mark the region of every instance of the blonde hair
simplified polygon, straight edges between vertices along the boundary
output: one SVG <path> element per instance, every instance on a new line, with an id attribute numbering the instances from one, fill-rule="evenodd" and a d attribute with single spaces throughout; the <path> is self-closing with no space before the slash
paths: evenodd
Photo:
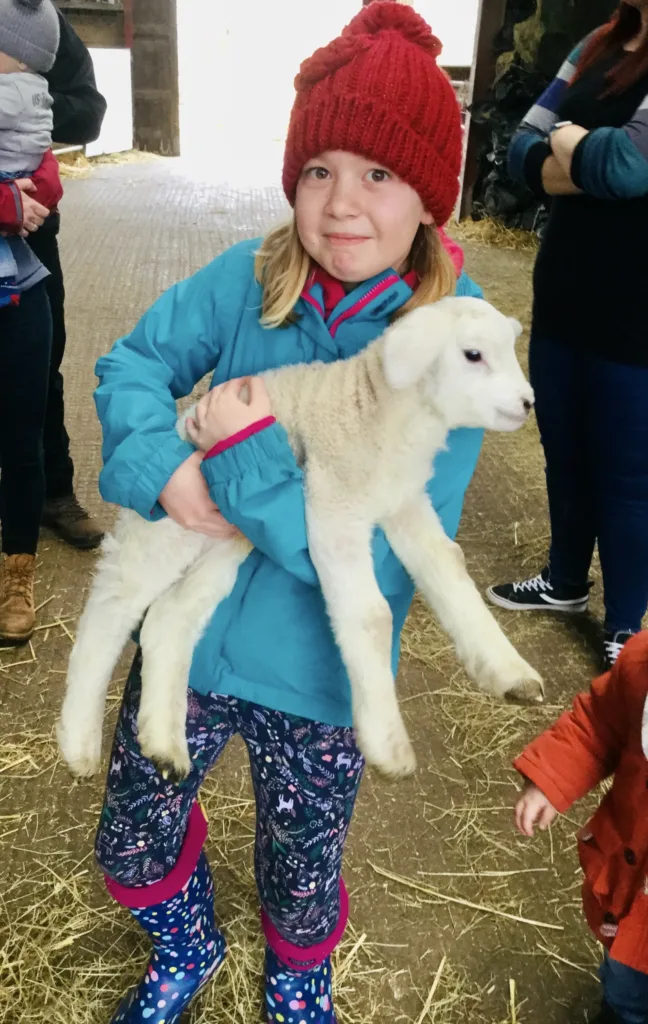
<path id="1" fill-rule="evenodd" d="M 270 328 L 284 326 L 294 321 L 294 309 L 306 284 L 311 268 L 311 260 L 299 237 L 294 216 L 291 221 L 271 230 L 265 238 L 255 257 L 255 276 L 263 289 L 261 324 Z M 419 278 L 419 284 L 413 295 L 394 315 L 393 320 L 420 306 L 432 303 L 454 292 L 456 281 L 455 268 L 442 243 L 436 227 L 421 224 L 414 239 L 408 261 L 408 270 L 414 270 Z"/>

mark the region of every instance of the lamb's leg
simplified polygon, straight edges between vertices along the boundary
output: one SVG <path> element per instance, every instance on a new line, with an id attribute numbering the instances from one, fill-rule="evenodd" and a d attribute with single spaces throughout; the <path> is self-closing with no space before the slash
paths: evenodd
<path id="1" fill-rule="evenodd" d="M 74 775 L 83 777 L 93 775 L 99 767 L 105 699 L 115 665 L 133 629 L 137 627 L 149 604 L 169 586 L 195 555 L 191 542 L 184 546 L 174 534 L 173 524 L 149 524 L 133 514 L 122 514 L 116 529 L 116 537 L 108 536 L 105 541 L 87 602 L 77 627 L 76 639 L 69 660 L 65 695 L 57 727 L 57 737 L 62 756 Z"/>
<path id="2" fill-rule="evenodd" d="M 238 537 L 232 540 L 215 541 L 205 554 L 195 562 L 185 575 L 151 605 L 141 630 L 141 644 L 143 656 L 141 697 L 138 718 L 138 735 L 142 752 L 160 768 L 177 779 L 185 778 L 190 769 L 190 758 L 186 738 L 187 688 L 193 652 L 216 608 L 232 591 L 240 566 L 252 549 L 246 538 Z"/>
<path id="3" fill-rule="evenodd" d="M 337 518 L 330 508 L 315 509 L 310 503 L 307 512 L 309 551 L 318 574 L 333 629 L 351 684 L 353 718 L 358 746 L 368 762 L 387 775 L 396 777 L 411 774 L 416 766 L 416 759 L 398 706 L 391 664 L 393 623 L 389 606 L 379 589 L 375 578 L 371 553 L 372 525 Z"/>
<path id="4" fill-rule="evenodd" d="M 436 513 L 425 494 L 420 499 L 409 503 L 383 524 L 390 544 L 456 646 L 457 652 L 467 671 L 482 689 L 498 697 L 537 702 L 543 699 L 544 688 L 541 677 L 518 653 L 504 634 L 483 600 L 466 569 L 461 549 L 446 536 Z"/>

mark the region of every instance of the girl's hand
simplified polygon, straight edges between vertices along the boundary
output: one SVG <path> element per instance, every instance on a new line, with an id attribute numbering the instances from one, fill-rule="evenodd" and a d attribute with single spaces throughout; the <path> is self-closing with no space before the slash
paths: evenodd
<path id="1" fill-rule="evenodd" d="M 214 388 L 203 397 L 197 405 L 195 415 L 186 421 L 186 430 L 193 443 L 204 452 L 208 451 L 220 442 L 245 429 L 260 420 L 272 414 L 271 403 L 263 381 L 257 377 L 247 377 L 232 380 Z M 242 398 L 243 388 L 247 388 L 247 402 Z"/>
<path id="2" fill-rule="evenodd" d="M 171 518 L 184 527 L 215 539 L 229 539 L 240 533 L 239 529 L 227 521 L 210 498 L 208 486 L 201 471 L 202 453 L 196 451 L 178 467 L 159 496 L 159 502 Z"/>
<path id="3" fill-rule="evenodd" d="M 515 820 L 517 828 L 521 834 L 531 838 L 534 834 L 534 827 L 536 823 L 540 830 L 546 830 L 557 816 L 558 812 L 538 787 L 528 782 L 515 807 Z"/>

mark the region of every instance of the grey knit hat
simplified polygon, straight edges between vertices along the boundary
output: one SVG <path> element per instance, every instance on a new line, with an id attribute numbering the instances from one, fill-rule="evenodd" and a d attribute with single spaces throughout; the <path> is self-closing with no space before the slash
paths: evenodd
<path id="1" fill-rule="evenodd" d="M 0 50 L 20 62 L 25 64 L 30 70 L 41 73 L 49 71 L 54 64 L 59 44 L 60 31 L 58 14 L 51 0 L 0 0 Z"/>

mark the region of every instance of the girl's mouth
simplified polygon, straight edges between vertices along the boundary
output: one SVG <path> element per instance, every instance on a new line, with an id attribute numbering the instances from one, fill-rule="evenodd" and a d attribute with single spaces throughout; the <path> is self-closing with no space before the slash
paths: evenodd
<path id="1" fill-rule="evenodd" d="M 334 233 L 325 235 L 328 242 L 334 245 L 347 246 L 357 245 L 368 240 L 367 236 L 360 236 L 348 234 Z"/>

